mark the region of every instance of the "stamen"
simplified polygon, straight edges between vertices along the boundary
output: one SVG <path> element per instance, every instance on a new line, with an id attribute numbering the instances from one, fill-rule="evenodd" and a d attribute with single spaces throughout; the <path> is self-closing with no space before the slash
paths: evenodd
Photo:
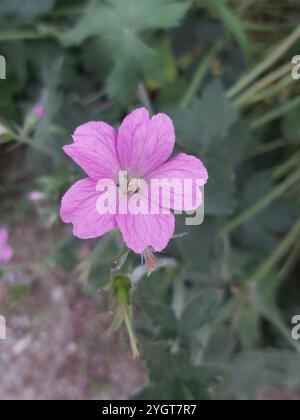
<path id="1" fill-rule="evenodd" d="M 119 181 L 117 185 L 124 196 L 132 195 L 136 193 L 140 190 L 140 186 L 141 180 L 138 178 L 130 178 L 127 171 L 120 171 L 119 176 Z"/>
<path id="2" fill-rule="evenodd" d="M 143 252 L 142 257 L 142 261 L 146 263 L 148 271 L 148 276 L 149 276 L 158 268 L 163 266 L 164 264 L 165 263 L 157 258 L 156 258 L 154 250 L 153 251 L 152 247 L 147 247 L 145 251 Z"/>
<path id="3" fill-rule="evenodd" d="M 140 179 L 136 178 L 134 178 L 130 180 L 128 184 L 128 192 L 129 194 L 133 194 L 139 191 L 140 187 Z"/>

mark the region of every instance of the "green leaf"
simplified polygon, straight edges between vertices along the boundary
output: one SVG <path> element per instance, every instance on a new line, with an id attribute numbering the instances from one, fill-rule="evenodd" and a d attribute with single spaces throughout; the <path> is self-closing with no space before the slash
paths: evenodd
<path id="1" fill-rule="evenodd" d="M 139 302 L 143 309 L 151 319 L 156 327 L 162 327 L 167 329 L 170 331 L 174 331 L 177 327 L 177 321 L 170 305 L 166 304 L 150 298 L 146 299 L 148 300 L 144 299 L 140 300 Z"/>
<path id="2" fill-rule="evenodd" d="M 184 333 L 189 334 L 193 330 L 200 328 L 207 323 L 211 322 L 213 318 L 220 303 L 222 296 L 221 292 L 216 290 L 208 289 L 200 292 L 195 296 L 187 303 L 182 315 L 180 322 L 181 330 Z"/>
<path id="3" fill-rule="evenodd" d="M 294 386 L 299 382 L 300 358 L 298 354 L 291 351 L 284 351 L 266 350 L 262 351 L 244 353 L 237 357 L 234 362 L 232 368 L 228 371 L 228 375 L 224 380 L 224 387 L 229 395 L 238 400 L 255 400 L 262 396 L 262 394 L 269 390 L 274 390 L 287 389 Z"/>
<path id="4" fill-rule="evenodd" d="M 152 51 L 149 49 L 137 39 L 135 42 L 136 52 L 139 52 L 139 56 L 134 59 L 131 52 L 124 50 L 121 60 L 116 62 L 107 80 L 107 91 L 110 97 L 117 98 L 122 104 L 127 105 L 127 102 L 131 99 L 132 93 L 136 87 L 138 78 L 141 73 L 141 69 L 147 64 L 151 66 Z M 140 61 L 144 56 L 144 62 Z"/>
<path id="5" fill-rule="evenodd" d="M 149 385 L 144 389 L 140 393 L 133 397 L 133 400 L 137 400 L 180 401 L 180 400 L 187 401 L 191 401 L 195 400 L 202 401 L 207 401 L 211 399 L 205 383 L 201 378 L 202 373 L 199 368 L 199 377 L 185 382 L 184 378 L 180 378 L 167 381 L 161 380 Z M 168 412 L 171 414 L 171 411 Z"/>
<path id="6" fill-rule="evenodd" d="M 300 118 L 300 107 L 297 107 L 284 115 L 282 123 L 282 130 L 285 137 L 291 142 L 299 144 L 300 140 L 300 126 L 299 122 Z"/>
<path id="7" fill-rule="evenodd" d="M 223 364 L 228 363 L 232 356 L 232 354 L 235 350 L 237 346 L 237 340 L 235 335 L 231 327 L 224 324 L 220 324 L 210 336 L 206 347 L 204 351 L 203 364 Z"/>
<path id="8" fill-rule="evenodd" d="M 242 309 L 241 312 L 236 329 L 242 344 L 243 349 L 248 350 L 252 350 L 257 342 L 259 336 L 260 330 L 259 331 L 260 323 L 260 316 L 255 309 L 251 307 L 247 307 Z"/>
<path id="9" fill-rule="evenodd" d="M 289 201 L 276 200 L 272 205 L 272 209 L 271 213 L 268 208 L 264 210 L 255 217 L 255 222 L 266 229 L 278 233 L 283 233 L 292 226 L 297 216 L 298 212 L 297 206 L 295 206 Z M 274 184 L 272 181 L 268 172 L 259 172 L 250 177 L 247 182 L 243 193 L 247 207 L 260 200 L 274 189 Z"/>
<path id="10" fill-rule="evenodd" d="M 176 243 L 181 253 L 184 262 L 188 268 L 188 269 L 203 272 L 208 272 L 212 266 L 212 262 L 218 255 L 219 236 L 218 235 L 219 224 L 214 220 L 210 218 L 205 219 L 204 223 L 200 226 L 193 226 L 189 227 L 184 225 L 184 217 L 176 219 L 178 220 L 177 227 L 177 231 L 179 234 L 188 233 L 186 236 L 176 239 Z"/>
<path id="11" fill-rule="evenodd" d="M 167 343 L 163 342 L 155 342 L 142 338 L 143 356 L 150 374 L 150 384 L 140 393 L 133 398 L 136 399 L 153 399 L 162 400 L 166 399 L 175 400 L 208 400 L 211 398 L 209 389 L 209 385 L 215 381 L 215 371 L 202 368 L 192 365 L 188 354 L 184 352 L 172 353 L 169 348 Z"/>
<path id="12" fill-rule="evenodd" d="M 144 72 L 145 80 L 146 85 L 151 89 L 157 90 L 169 85 L 174 86 L 176 81 L 177 81 L 178 75 L 176 64 L 176 60 L 172 50 L 171 42 L 163 37 L 160 44 L 155 50 L 157 64 L 149 68 L 145 68 Z"/>
<path id="13" fill-rule="evenodd" d="M 101 35 L 106 52 L 111 58 L 113 62 L 112 72 L 108 79 L 108 92 L 111 97 L 117 97 L 124 105 L 131 95 L 139 77 L 143 71 L 153 68 L 157 65 L 155 52 L 143 41 L 143 35 L 145 31 L 170 28 L 177 25 L 184 16 L 190 5 L 176 0 L 127 0 L 126 2 L 117 0 L 108 0 L 103 2 L 92 1 L 85 15 L 73 29 L 61 36 L 61 40 L 65 46 L 79 45 L 89 37 Z"/>
<path id="14" fill-rule="evenodd" d="M 243 22 L 225 5 L 223 0 L 208 0 L 208 6 L 214 8 L 221 18 L 225 23 L 228 28 L 232 33 L 238 42 L 245 55 L 246 59 L 249 59 L 251 54 L 251 45 L 247 35 L 243 27 Z"/>
<path id="15" fill-rule="evenodd" d="M 262 281 L 258 284 L 256 292 L 260 299 L 263 306 L 268 312 L 271 316 L 277 317 L 281 315 L 277 303 L 277 294 L 280 284 L 281 280 L 275 271 L 274 271 L 269 274 L 265 276 L 264 281 Z"/>
<path id="16" fill-rule="evenodd" d="M 67 45 L 78 45 L 91 36 L 97 35 L 101 34 L 106 40 L 108 44 L 117 49 L 117 53 L 121 52 L 123 43 L 126 39 L 135 38 L 137 34 L 147 30 L 167 29 L 177 25 L 187 12 L 189 5 L 177 0 L 131 0 L 121 1 L 117 0 L 97 1 L 92 1 L 85 15 L 74 28 L 61 37 L 62 41 Z"/>
<path id="17" fill-rule="evenodd" d="M 180 109 L 173 111 L 174 118 L 177 131 L 177 140 L 179 144 L 186 148 L 194 150 L 205 150 L 209 148 L 216 139 L 224 139 L 233 125 L 236 121 L 238 117 L 238 110 L 231 105 L 227 98 L 224 90 L 219 80 L 214 80 L 209 86 L 205 88 L 201 97 L 194 100 L 189 108 L 185 109 Z"/>
<path id="18" fill-rule="evenodd" d="M 222 216 L 227 216 L 233 213 L 237 206 L 237 200 L 235 196 L 235 182 L 234 169 L 231 163 L 227 160 L 223 160 L 220 151 L 209 151 L 207 155 L 204 159 L 205 164 L 208 169 L 209 177 L 208 183 L 205 187 L 205 200 L 204 202 L 206 215 Z"/>
<path id="19" fill-rule="evenodd" d="M 245 246 L 254 253 L 260 256 L 269 255 L 274 249 L 278 242 L 278 234 L 283 234 L 292 226 L 297 216 L 297 206 L 288 200 L 278 200 L 273 202 L 271 212 L 269 208 L 265 209 L 255 216 L 255 219 L 246 222 L 241 226 L 237 235 L 241 245 Z M 256 173 L 248 178 L 243 191 L 243 198 L 242 203 L 243 207 L 248 208 L 261 200 L 274 189 L 274 185 L 271 179 L 268 171 L 265 171 Z"/>
<path id="20" fill-rule="evenodd" d="M 0 15 L 27 20 L 30 20 L 38 16 L 48 13 L 54 6 L 57 0 L 44 0 L 40 1 L 34 0 L 22 0 L 22 2 L 19 0 L 0 0 Z"/>
<path id="21" fill-rule="evenodd" d="M 205 215 L 227 216 L 233 213 L 236 209 L 237 205 L 236 170 L 237 165 L 243 160 L 247 158 L 253 138 L 250 133 L 248 125 L 242 121 L 234 125 L 225 139 L 219 139 L 212 143 L 206 154 L 198 156 L 203 160 L 209 171 L 209 181 L 205 188 Z"/>
<path id="22" fill-rule="evenodd" d="M 159 335 L 159 337 L 173 337 L 177 335 L 178 331 L 178 323 L 172 308 L 171 288 L 174 278 L 174 271 L 165 269 L 154 273 L 151 277 L 151 281 L 147 278 L 139 282 L 135 292 L 135 298 L 138 302 L 140 307 L 140 317 L 143 317 L 143 321 L 144 329 L 146 325 L 150 328 L 149 329 L 155 336 Z"/>

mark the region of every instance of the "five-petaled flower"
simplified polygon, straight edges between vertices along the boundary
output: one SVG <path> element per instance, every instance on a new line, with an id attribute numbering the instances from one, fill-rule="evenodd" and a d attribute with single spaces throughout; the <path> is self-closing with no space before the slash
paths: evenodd
<path id="1" fill-rule="evenodd" d="M 127 246 L 135 252 L 142 254 L 151 249 L 160 252 L 165 249 L 174 233 L 175 227 L 175 217 L 172 212 L 155 214 L 122 214 L 117 210 L 115 214 L 100 214 L 97 210 L 97 202 L 99 195 L 98 183 L 103 179 L 112 180 L 116 191 L 120 190 L 119 179 L 119 174 L 124 171 L 128 174 L 127 183 L 128 199 L 133 195 L 144 194 L 138 188 L 140 179 L 149 184 L 153 180 L 193 180 L 191 195 L 196 196 L 199 191 L 199 185 L 203 186 L 207 181 L 208 177 L 207 171 L 202 162 L 196 157 L 182 153 L 170 159 L 175 145 L 175 131 L 171 119 L 165 114 L 161 113 L 150 118 L 148 111 L 144 108 L 138 108 L 125 118 L 118 131 L 104 122 L 89 122 L 77 128 L 73 137 L 73 144 L 65 146 L 64 151 L 70 157 L 85 171 L 87 177 L 75 183 L 63 197 L 61 207 L 61 217 L 64 222 L 73 224 L 73 232 L 76 237 L 87 239 L 99 237 L 115 228 L 119 228 Z M 170 208 L 174 210 L 189 211 L 196 208 L 185 208 L 185 200 L 178 200 L 174 192 L 170 202 Z"/>
<path id="2" fill-rule="evenodd" d="M 0 263 L 7 263 L 12 259 L 13 255 L 13 250 L 8 244 L 8 232 L 5 228 L 1 228 L 0 231 Z"/>

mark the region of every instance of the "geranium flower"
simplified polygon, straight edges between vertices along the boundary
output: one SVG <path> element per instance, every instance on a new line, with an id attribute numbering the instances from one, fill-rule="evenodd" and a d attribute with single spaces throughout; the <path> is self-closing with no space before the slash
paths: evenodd
<path id="1" fill-rule="evenodd" d="M 13 255 L 13 250 L 8 244 L 8 232 L 5 228 L 1 228 L 0 231 L 0 263 L 7 263 L 12 259 Z"/>
<path id="2" fill-rule="evenodd" d="M 75 161 L 86 173 L 87 177 L 75 183 L 63 197 L 61 207 L 61 217 L 64 222 L 73 224 L 73 234 L 82 239 L 97 238 L 115 228 L 119 228 L 126 244 L 130 249 L 152 260 L 151 251 L 161 252 L 165 249 L 174 234 L 175 226 L 175 217 L 171 211 L 157 214 L 121 214 L 118 208 L 114 214 L 100 214 L 97 210 L 97 201 L 101 193 L 97 187 L 99 181 L 108 179 L 112 181 L 116 193 L 124 190 L 120 182 L 120 171 L 127 172 L 125 196 L 121 194 L 123 200 L 128 200 L 132 197 L 139 197 L 145 201 L 145 197 L 140 186 L 141 181 L 149 183 L 154 180 L 176 180 L 181 183 L 188 179 L 192 181 L 191 198 L 195 200 L 200 191 L 199 187 L 207 182 L 208 177 L 207 170 L 199 159 L 193 156 L 182 153 L 169 160 L 175 145 L 175 131 L 171 119 L 165 114 L 161 113 L 150 118 L 148 111 L 144 107 L 135 110 L 125 118 L 117 132 L 114 128 L 103 122 L 89 122 L 77 128 L 73 136 L 74 143 L 64 147 L 65 153 Z M 179 196 L 172 190 L 169 208 L 175 210 L 195 210 L 199 204 L 185 204 L 184 193 Z M 162 195 L 159 195 L 159 206 L 163 207 Z M 152 199 L 150 194 L 146 199 L 151 204 Z"/>

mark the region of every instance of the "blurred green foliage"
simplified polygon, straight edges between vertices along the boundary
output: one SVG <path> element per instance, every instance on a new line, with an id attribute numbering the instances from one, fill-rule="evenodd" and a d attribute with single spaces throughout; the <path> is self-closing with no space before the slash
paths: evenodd
<path id="1" fill-rule="evenodd" d="M 0 0 L 0 53 L 7 58 L 7 80 L 0 82 L 0 120 L 9 130 L 8 135 L 0 137 L 0 141 L 23 145 L 25 170 L 32 178 L 34 187 L 43 191 L 47 205 L 42 209 L 41 218 L 57 217 L 60 196 L 80 175 L 75 166 L 64 157 L 61 146 L 67 143 L 75 127 L 89 120 L 104 120 L 117 126 L 124 115 L 134 107 L 144 105 L 155 111 L 167 111 L 176 125 L 178 149 L 198 155 L 209 169 L 210 180 L 205 192 L 206 219 L 201 227 L 187 227 L 178 216 L 176 237 L 164 254 L 176 263 L 140 281 L 131 288 L 135 324 L 143 359 L 149 370 L 149 384 L 135 399 L 255 399 L 272 390 L 292 390 L 299 384 L 300 344 L 291 338 L 291 319 L 300 309 L 299 268 L 299 257 L 300 125 L 300 84 L 289 77 L 289 70 L 278 78 L 274 72 L 289 61 L 300 48 L 300 9 L 297 0 L 286 2 L 275 1 L 95 0 L 90 1 L 46 0 Z M 92 294 L 108 282 L 111 263 L 120 250 L 120 238 L 113 233 L 98 241 L 90 259 L 78 266 L 72 278 L 89 280 L 88 293 Z M 63 228 L 65 241 L 45 258 L 48 264 L 59 264 L 71 272 L 78 263 L 75 251 L 80 243 L 70 236 L 68 227 L 59 227 L 57 222 L 53 235 Z M 45 105 L 45 116 L 33 127 L 26 126 L 31 110 L 38 103 Z M 129 278 L 141 261 L 131 254 L 124 269 Z M 0 197 L 13 187 L 8 184 L 0 189 Z M 14 291 L 14 299 L 18 299 L 19 291 Z M 3 214 L 3 222 L 10 216 Z"/>

